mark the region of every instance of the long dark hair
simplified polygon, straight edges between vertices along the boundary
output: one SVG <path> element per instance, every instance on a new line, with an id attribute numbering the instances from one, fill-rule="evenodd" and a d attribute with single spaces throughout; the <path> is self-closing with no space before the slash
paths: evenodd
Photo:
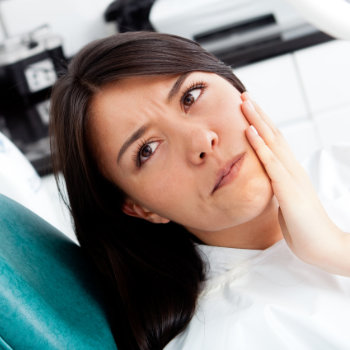
<path id="1" fill-rule="evenodd" d="M 81 50 L 72 60 L 67 70 L 58 80 L 53 89 L 51 104 L 51 143 L 55 175 L 62 173 L 66 184 L 69 208 L 73 218 L 77 237 L 82 248 L 94 263 L 101 275 L 101 286 L 108 298 L 108 309 L 112 331 L 119 349 L 161 349 L 186 327 L 194 313 L 201 282 L 204 277 L 203 263 L 195 248 L 193 236 L 178 224 L 157 225 L 125 215 L 121 209 L 125 196 L 121 190 L 102 176 L 90 148 L 87 127 L 91 99 L 105 84 L 130 76 L 178 74 L 194 71 L 213 72 L 228 80 L 240 91 L 244 92 L 244 86 L 233 74 L 230 68 L 192 41 L 175 36 L 149 32 L 129 32 L 94 41 Z"/>

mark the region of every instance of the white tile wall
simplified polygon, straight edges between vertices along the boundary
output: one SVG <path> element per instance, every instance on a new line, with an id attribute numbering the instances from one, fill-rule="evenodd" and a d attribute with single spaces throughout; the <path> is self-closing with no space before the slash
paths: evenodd
<path id="1" fill-rule="evenodd" d="M 350 41 L 339 41 L 330 42 L 320 45 L 298 51 L 294 54 L 304 87 L 305 95 L 312 113 L 316 116 L 318 112 L 329 110 L 335 107 L 350 104 Z"/>
<path id="2" fill-rule="evenodd" d="M 292 120 L 307 118 L 307 111 L 298 76 L 295 71 L 295 65 L 291 53 L 237 69 L 234 71 L 244 84 L 253 97 L 278 125 Z"/>
<path id="3" fill-rule="evenodd" d="M 299 121 L 295 121 L 289 125 L 278 127 L 283 134 L 290 145 L 292 150 L 296 156 L 297 159 L 301 162 L 311 156 L 314 152 L 320 148 L 320 138 L 319 134 L 315 125 L 312 121 L 308 120 L 303 120 Z"/>
<path id="4" fill-rule="evenodd" d="M 317 126 L 321 139 L 322 145 L 326 146 L 342 144 L 350 144 L 350 103 L 343 107 L 334 107 L 324 112 L 317 113 L 317 117 L 315 120 L 316 128 Z"/>
<path id="5" fill-rule="evenodd" d="M 300 161 L 302 161 L 319 148 L 335 144 L 350 144 L 350 42 L 337 40 L 308 48 L 286 55 L 260 62 L 237 69 L 235 72 L 245 85 L 255 99 L 270 116 L 283 133 Z"/>

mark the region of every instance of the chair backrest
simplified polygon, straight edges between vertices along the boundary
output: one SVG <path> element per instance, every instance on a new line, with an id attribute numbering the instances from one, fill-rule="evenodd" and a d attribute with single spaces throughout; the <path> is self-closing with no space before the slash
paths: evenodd
<path id="1" fill-rule="evenodd" d="M 107 321 L 104 309 L 98 289 L 98 283 L 89 264 L 84 258 L 79 246 L 74 243 L 48 223 L 26 208 L 4 196 L 0 194 L 0 349 L 26 349 L 44 350 L 59 349 L 102 349 L 106 350 L 117 349 Z"/>

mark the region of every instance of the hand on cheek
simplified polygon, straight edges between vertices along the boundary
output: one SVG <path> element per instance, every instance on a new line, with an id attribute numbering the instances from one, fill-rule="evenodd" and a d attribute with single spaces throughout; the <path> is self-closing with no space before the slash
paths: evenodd
<path id="1" fill-rule="evenodd" d="M 246 137 L 262 163 L 270 179 L 274 193 L 279 203 L 279 218 L 282 231 L 287 242 L 296 255 L 307 262 L 315 264 L 332 272 L 335 262 L 324 257 L 328 252 L 329 246 L 333 241 L 333 237 L 341 232 L 328 217 L 320 202 L 316 193 L 305 171 L 296 159 L 283 136 L 257 104 L 250 99 L 246 92 L 241 95 L 242 101 L 242 111 L 250 126 L 246 130 Z"/>

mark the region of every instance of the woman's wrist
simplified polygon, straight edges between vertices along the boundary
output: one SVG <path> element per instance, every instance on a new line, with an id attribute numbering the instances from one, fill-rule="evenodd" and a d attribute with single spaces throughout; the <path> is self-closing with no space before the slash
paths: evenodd
<path id="1" fill-rule="evenodd" d="M 325 235 L 319 239 L 314 243 L 313 247 L 301 253 L 295 252 L 304 262 L 314 265 L 331 273 L 347 276 L 350 276 L 350 234 L 346 233 L 336 227 L 331 230 L 327 230 L 327 235 Z"/>

